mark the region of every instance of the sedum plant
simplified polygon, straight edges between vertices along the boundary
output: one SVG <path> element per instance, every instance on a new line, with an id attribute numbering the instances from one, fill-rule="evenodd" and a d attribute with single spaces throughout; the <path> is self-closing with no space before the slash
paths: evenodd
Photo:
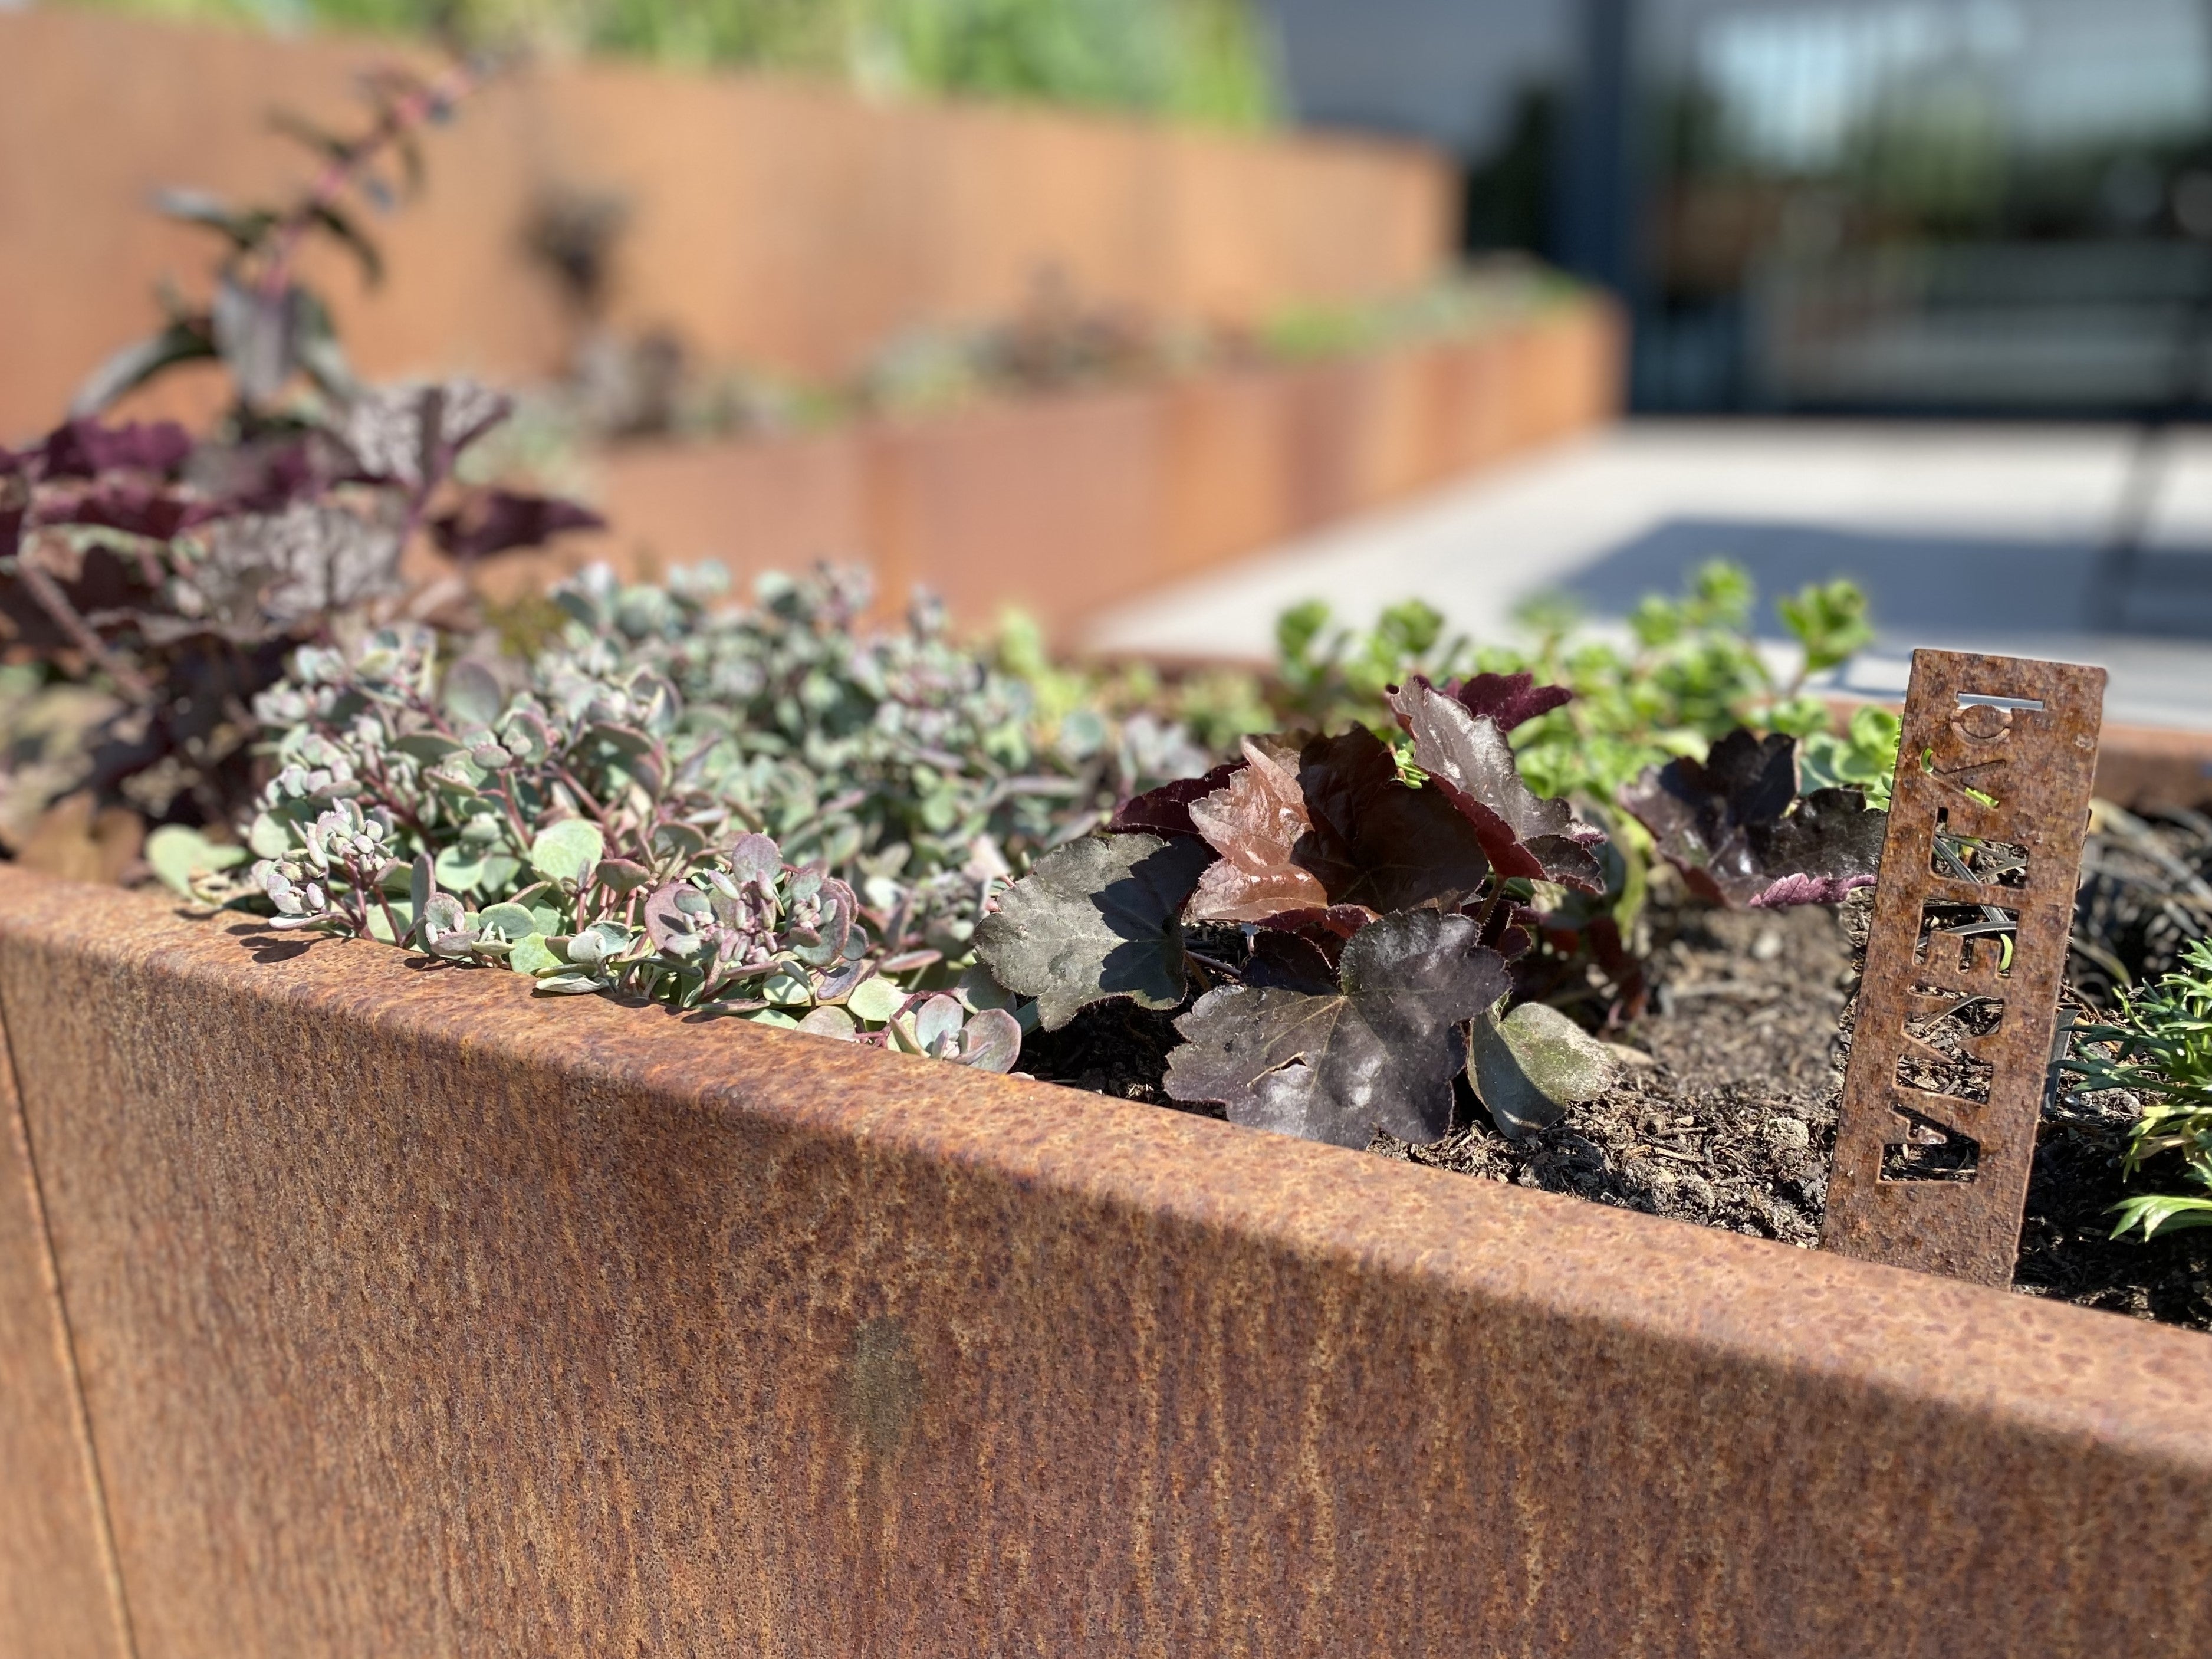
<path id="1" fill-rule="evenodd" d="M 205 896 L 248 895 L 274 911 L 275 926 L 378 937 L 448 961 L 505 964 L 550 994 L 606 991 L 1006 1070 L 1018 1054 L 1020 1025 L 988 977 L 969 971 L 975 927 L 997 884 L 1051 846 L 1103 821 L 1116 799 L 1194 759 L 1181 733 L 1150 718 L 1047 738 L 1035 729 L 1024 689 L 951 641 L 938 607 L 918 605 L 902 628 L 864 635 L 865 583 L 830 571 L 806 581 L 767 579 L 751 610 L 713 611 L 711 575 L 627 588 L 598 568 L 555 591 L 561 622 L 526 659 L 445 655 L 428 629 L 382 629 L 356 648 L 308 647 L 258 704 L 277 766 L 246 833 L 258 862 L 243 879 L 176 850 L 185 884 Z"/>
<path id="2" fill-rule="evenodd" d="M 2132 1132 L 2125 1167 L 2130 1174 L 2155 1156 L 2177 1152 L 2197 1194 L 2145 1194 L 2129 1198 L 2116 1206 L 2115 1237 L 2139 1229 L 2146 1241 L 2163 1231 L 2212 1226 L 2212 940 L 2198 939 L 2187 947 L 2180 967 L 2143 993 L 2122 994 L 2120 1012 L 2109 1023 L 2075 1028 L 2075 1053 L 2063 1064 L 2092 1090 L 2122 1089 L 2136 1093 L 2145 1103 Z M 2100 1054 L 2087 1044 L 2110 1045 Z"/>

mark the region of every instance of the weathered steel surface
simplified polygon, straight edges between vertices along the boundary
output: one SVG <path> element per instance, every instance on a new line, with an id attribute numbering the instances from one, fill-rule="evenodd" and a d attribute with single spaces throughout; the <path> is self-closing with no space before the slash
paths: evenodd
<path id="1" fill-rule="evenodd" d="M 2203 1338 L 1030 1084 L 586 999 L 533 1003 L 510 975 L 423 968 L 381 946 L 245 939 L 154 902 L 0 873 L 0 978 L 142 1653 L 166 1659 L 476 1655 L 1103 1656 L 2163 1655 L 2198 1649 L 2212 1627 L 2212 1346 Z"/>
<path id="2" fill-rule="evenodd" d="M 2015 658 L 1916 651 L 1903 720 L 1899 763 L 1855 1022 L 1822 1233 L 1824 1249 L 1999 1286 L 2010 1283 L 2043 1101 L 2097 757 L 2105 670 Z M 2024 848 L 2026 870 L 2004 885 L 1978 879 L 1958 855 L 1960 837 Z M 1963 1065 L 1931 1044 L 1935 1028 L 1949 1018 Z M 1905 1079 L 1941 1073 L 1967 1080 L 1938 1093 Z M 2012 932 L 1958 933 L 2012 922 Z"/>
<path id="3" fill-rule="evenodd" d="M 25 1659 L 121 1659 L 126 1650 L 65 1326 L 58 1300 L 14 1079 L 4 1042 L 0 1039 L 0 1655 Z"/>

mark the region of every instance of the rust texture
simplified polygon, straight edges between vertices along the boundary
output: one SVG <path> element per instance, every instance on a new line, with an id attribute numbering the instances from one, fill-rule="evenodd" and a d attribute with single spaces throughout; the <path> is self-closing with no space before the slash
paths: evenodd
<path id="1" fill-rule="evenodd" d="M 0 1654 L 27 1659 L 124 1659 L 127 1648 L 66 1327 L 59 1302 L 11 1063 L 0 1040 Z"/>
<path id="2" fill-rule="evenodd" d="M 141 1652 L 165 1659 L 520 1655 L 1121 1656 L 2146 1656 L 2199 1651 L 2212 1624 L 2212 1344 L 2202 1337 L 957 1067 L 587 999 L 533 1002 L 514 975 L 178 919 L 163 902 L 0 872 L 0 985 Z"/>
<path id="3" fill-rule="evenodd" d="M 1458 250 L 1456 166 L 1445 154 L 1413 143 L 1286 133 L 1260 138 L 1070 111 L 867 97 L 779 76 L 690 72 L 547 56 L 487 87 L 423 143 L 428 189 L 377 225 L 389 277 L 372 290 L 319 262 L 340 337 L 371 381 L 464 367 L 495 384 L 529 384 L 562 374 L 580 338 L 559 287 L 526 249 L 531 214 L 564 194 L 626 204 L 605 325 L 627 337 L 672 328 L 702 361 L 816 380 L 855 372 L 900 334 L 1016 315 L 1050 271 L 1084 307 L 1174 323 L 1261 325 L 1285 309 L 1415 292 L 1449 271 Z M 41 6 L 0 10 L 0 61 L 10 73 L 0 121 L 0 288 L 13 313 L 40 319 L 0 333 L 0 443 L 47 429 L 92 364 L 161 322 L 156 284 L 207 267 L 201 242 L 147 210 L 149 192 L 185 183 L 239 203 L 298 185 L 305 156 L 267 128 L 272 106 L 342 133 L 362 130 L 361 75 L 380 64 L 435 64 L 434 51 L 331 33 L 286 36 Z M 222 393 L 186 380 L 139 405 L 213 418 Z"/>
<path id="4" fill-rule="evenodd" d="M 2045 1085 L 2097 757 L 2105 670 L 2014 658 L 1923 650 L 1915 653 L 1903 720 L 1899 757 L 1858 1000 L 1822 1233 L 1824 1249 L 1998 1286 L 2011 1279 Z M 1990 879 L 1963 861 L 1962 841 L 2009 846 L 2025 854 L 2025 868 Z M 1942 1092 L 1921 1086 L 1933 1074 L 1948 1079 Z"/>

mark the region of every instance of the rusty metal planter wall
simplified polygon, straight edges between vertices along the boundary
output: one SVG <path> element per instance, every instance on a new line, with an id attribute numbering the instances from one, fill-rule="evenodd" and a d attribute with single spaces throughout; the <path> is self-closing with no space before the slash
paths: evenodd
<path id="1" fill-rule="evenodd" d="M 944 596 L 966 621 L 989 624 L 1012 603 L 1062 632 L 1101 607 L 1601 424 L 1619 410 L 1624 343 L 1620 319 L 1606 301 L 1577 298 L 1471 336 L 1304 365 L 1221 369 L 1058 394 L 1001 399 L 929 416 L 860 422 L 829 433 L 637 446 L 606 454 L 598 465 L 612 532 L 488 566 L 485 579 L 506 592 L 538 585 L 598 557 L 632 572 L 718 557 L 738 574 L 804 568 L 823 558 L 871 562 L 883 592 L 896 604 L 916 582 Z"/>
<path id="2" fill-rule="evenodd" d="M 0 871 L 0 995 L 44 1230 L 0 1230 L 1 1309 L 46 1299 L 46 1237 L 69 1343 L 45 1348 L 49 1395 L 75 1368 L 129 1630 L 143 1656 L 1297 1654 L 2145 1655 L 2181 1652 L 2212 1628 L 2212 1343 L 2203 1338 L 1045 1087 L 592 1000 L 535 1002 L 506 974 L 429 969 L 381 946 L 295 941 Z M 24 1537 L 90 1489 L 64 1413 L 0 1516 L 0 1611 L 103 1584 L 98 1528 L 76 1526 L 77 1583 L 40 1582 Z M 94 1617 L 0 1633 L 6 1651 L 112 1655 L 125 1639 Z M 37 1424 L 36 1377 L 0 1364 L 10 1432 Z"/>

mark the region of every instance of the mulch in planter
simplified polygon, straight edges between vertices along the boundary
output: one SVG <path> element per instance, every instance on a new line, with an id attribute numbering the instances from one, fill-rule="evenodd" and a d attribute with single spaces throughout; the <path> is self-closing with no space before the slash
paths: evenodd
<path id="1" fill-rule="evenodd" d="M 1848 1041 L 1856 942 L 1863 939 L 1866 896 L 1845 906 L 1761 913 L 1726 913 L 1680 899 L 1655 903 L 1650 917 L 1655 1010 L 1621 1039 L 1632 1057 L 1607 1095 L 1575 1109 L 1559 1126 L 1515 1143 L 1498 1133 L 1463 1085 L 1460 1129 L 1435 1145 L 1414 1147 L 1378 1133 L 1372 1152 L 1813 1248 L 1817 1245 Z M 2121 1174 L 2133 1103 L 2123 1097 L 2063 1094 L 2046 1108 L 2029 1194 L 2014 1289 L 2173 1324 L 2212 1330 L 2212 1229 L 2112 1241 L 2111 1206 L 2130 1192 L 2181 1189 L 2179 1170 L 2156 1165 L 2130 1182 Z M 2159 855 L 2212 866 L 2212 832 L 2167 823 L 2155 850 L 2094 839 L 2085 908 L 2112 954 L 2140 978 L 2165 970 L 2186 933 L 2160 896 Z M 1117 1002 L 1088 1008 L 1060 1032 L 1029 1038 L 1023 1069 L 1043 1079 L 1186 1110 L 1159 1088 L 1175 1035 L 1171 1016 Z M 2104 1002 L 2110 976 L 2084 963 L 2076 976 L 2091 1005 Z"/>

